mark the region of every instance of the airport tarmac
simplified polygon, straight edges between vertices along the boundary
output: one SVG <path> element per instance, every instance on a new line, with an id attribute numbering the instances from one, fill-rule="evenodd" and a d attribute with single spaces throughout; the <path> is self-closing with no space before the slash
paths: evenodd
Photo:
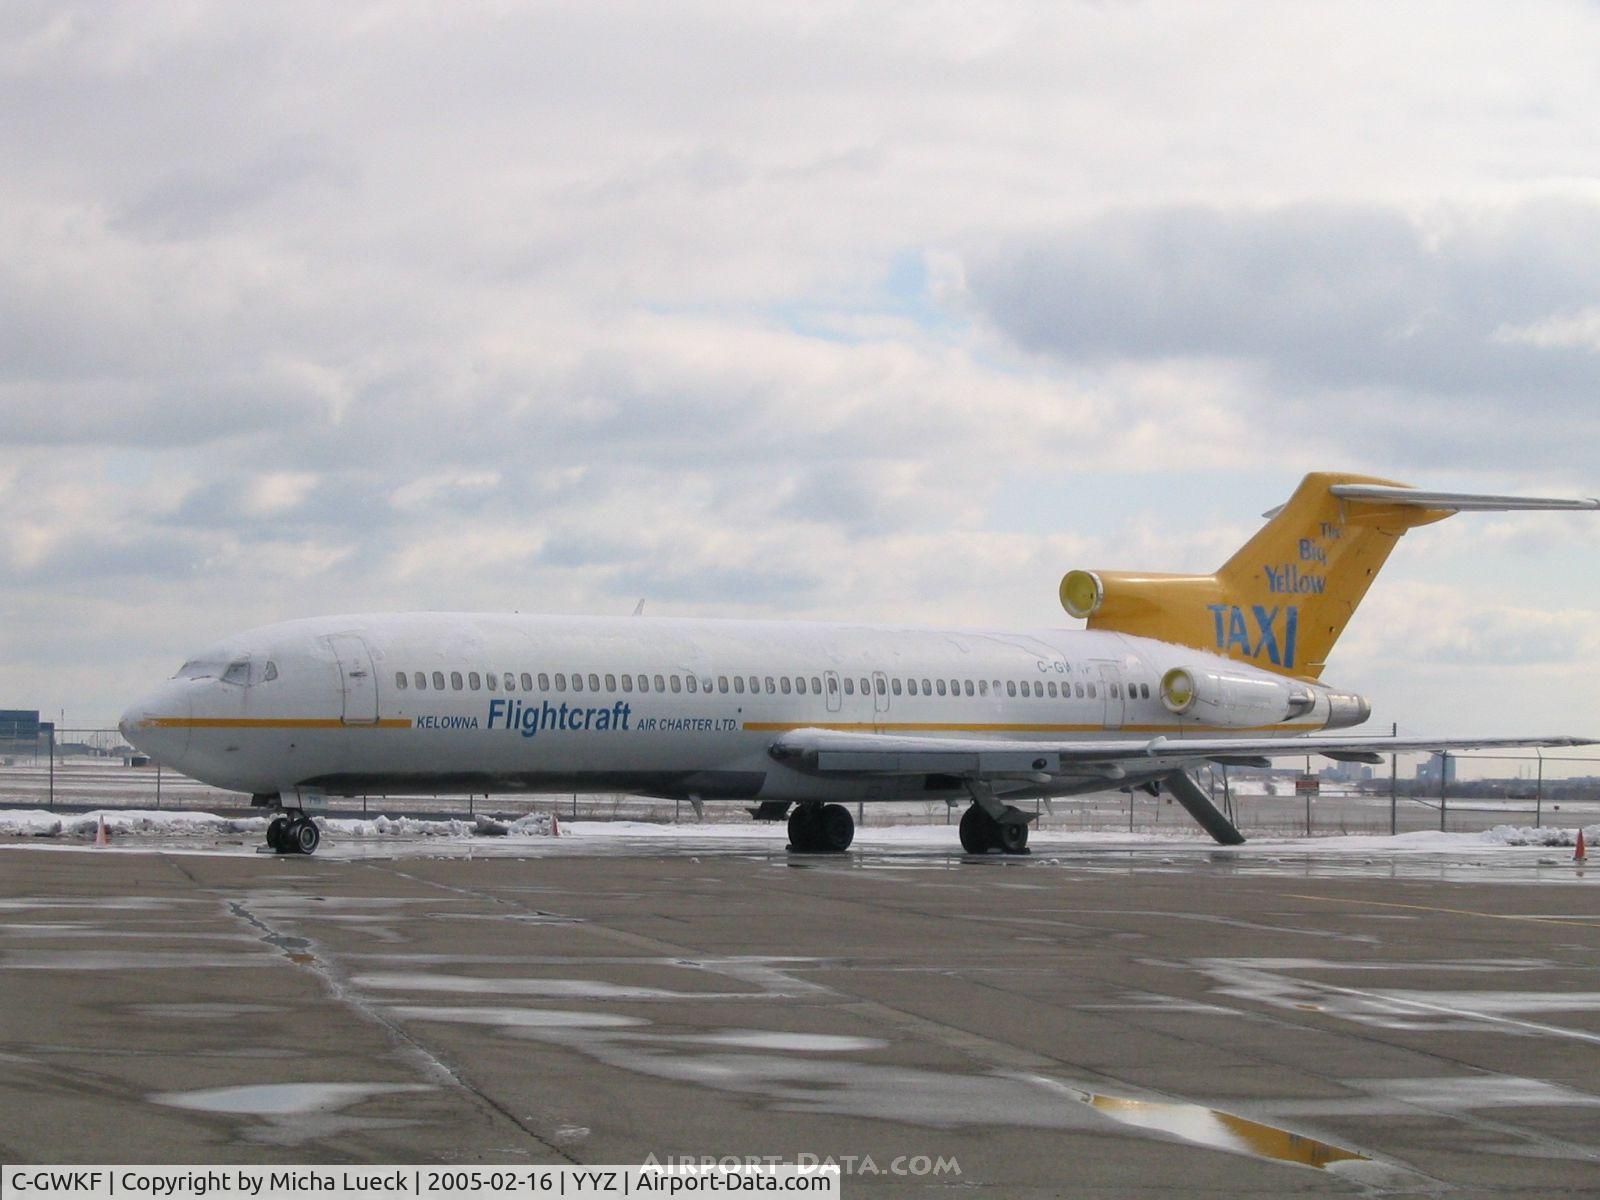
<path id="1" fill-rule="evenodd" d="M 122 839 L 109 851 L 15 839 L 0 845 L 0 1158 L 14 1162 L 644 1162 L 706 1157 L 840 1162 L 846 1196 L 1597 1195 L 1600 1179 L 1600 879 L 1539 848 L 1347 854 L 1139 843 L 1040 844 L 1030 856 L 969 858 L 952 848 L 872 843 L 841 857 L 792 856 L 768 836 L 702 838 L 690 827 L 664 837 L 543 839 L 521 846 L 398 840 L 304 858 L 256 855 L 250 838 Z"/>

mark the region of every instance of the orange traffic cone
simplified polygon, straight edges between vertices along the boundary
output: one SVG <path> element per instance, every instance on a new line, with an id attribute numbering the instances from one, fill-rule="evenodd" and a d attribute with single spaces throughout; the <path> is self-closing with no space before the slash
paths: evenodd
<path id="1" fill-rule="evenodd" d="M 109 831 L 103 814 L 99 819 L 94 845 L 104 847 L 109 845 Z"/>
<path id="2" fill-rule="evenodd" d="M 1580 826 L 1578 830 L 1575 846 L 1574 861 L 1581 863 L 1586 860 L 1586 848 L 1583 828 Z"/>

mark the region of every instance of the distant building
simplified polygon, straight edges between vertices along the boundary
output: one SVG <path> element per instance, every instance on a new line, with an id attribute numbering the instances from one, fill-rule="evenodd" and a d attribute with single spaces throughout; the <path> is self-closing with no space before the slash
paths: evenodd
<path id="1" fill-rule="evenodd" d="M 1416 776 L 1418 783 L 1438 785 L 1441 781 L 1447 786 L 1455 783 L 1457 771 L 1457 757 L 1443 754 L 1435 754 L 1418 766 Z"/>
<path id="2" fill-rule="evenodd" d="M 54 723 L 41 721 L 39 710 L 24 710 L 0 709 L 0 752 L 8 756 L 23 755 L 34 755 L 47 747 L 54 734 Z"/>

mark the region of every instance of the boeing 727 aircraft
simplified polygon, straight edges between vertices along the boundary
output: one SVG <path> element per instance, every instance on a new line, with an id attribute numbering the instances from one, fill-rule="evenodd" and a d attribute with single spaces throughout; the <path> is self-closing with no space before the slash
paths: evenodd
<path id="1" fill-rule="evenodd" d="M 266 837 L 275 851 L 312 853 L 320 836 L 305 803 L 325 794 L 619 792 L 691 801 L 745 801 L 757 819 L 786 821 L 797 851 L 845 851 L 855 829 L 845 802 L 936 800 L 967 804 L 958 832 L 965 851 L 1024 853 L 1033 816 L 1015 802 L 1119 788 L 1167 789 L 1219 843 L 1244 840 L 1188 774 L 1197 767 L 1312 755 L 1370 763 L 1391 752 L 1588 744 L 1573 737 L 1430 739 L 1327 735 L 1367 720 L 1367 700 L 1321 682 L 1331 648 L 1397 541 L 1409 529 L 1465 511 L 1600 509 L 1600 502 L 1424 492 L 1376 478 L 1312 473 L 1258 533 L 1214 574 L 1190 576 L 1072 570 L 1060 581 L 1060 602 L 1087 629 L 945 630 L 887 625 L 430 613 L 339 616 L 291 621 L 241 633 L 203 651 L 125 713 L 120 729 L 139 748 L 185 774 L 280 810 Z"/>

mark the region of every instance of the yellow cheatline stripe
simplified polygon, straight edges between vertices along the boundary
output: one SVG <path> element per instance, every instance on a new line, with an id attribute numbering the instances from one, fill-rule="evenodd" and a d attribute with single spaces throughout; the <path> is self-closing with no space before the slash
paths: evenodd
<path id="1" fill-rule="evenodd" d="M 852 732 L 893 732 L 904 733 L 927 732 L 1010 733 L 1132 733 L 1172 734 L 1213 733 L 1234 734 L 1266 730 L 1319 729 L 1315 724 L 1287 724 L 1247 727 L 1218 727 L 1187 725 L 1125 725 L 1109 728 L 1100 724 L 971 723 L 906 723 L 884 722 L 822 723 L 746 722 L 742 727 L 748 731 L 771 732 L 789 732 L 806 729 Z"/>
<path id="2" fill-rule="evenodd" d="M 276 729 L 411 728 L 410 719 L 382 719 L 375 722 L 348 723 L 338 718 L 188 718 L 162 717 L 147 720 L 142 724 L 158 728 L 217 729 Z"/>
<path id="3" fill-rule="evenodd" d="M 1330 896 L 1289 893 L 1285 897 L 1333 903 L 1341 903 L 1401 909 L 1452 915 L 1465 915 L 1499 920 L 1553 923 L 1567 927 L 1576 925 L 1600 928 L 1600 922 L 1590 921 L 1579 917 L 1515 914 L 1501 914 L 1455 908 L 1369 900 Z"/>

